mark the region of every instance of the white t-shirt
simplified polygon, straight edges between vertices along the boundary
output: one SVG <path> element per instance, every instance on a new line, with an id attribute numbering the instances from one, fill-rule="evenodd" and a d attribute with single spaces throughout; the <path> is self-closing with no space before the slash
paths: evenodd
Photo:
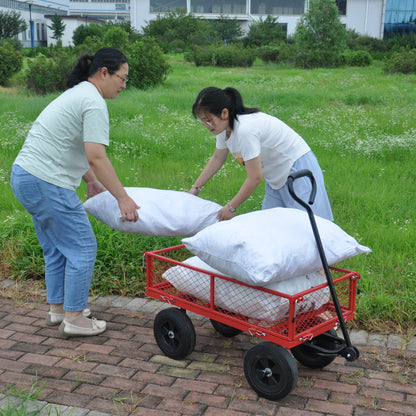
<path id="1" fill-rule="evenodd" d="M 63 93 L 49 104 L 38 117 L 34 123 L 19 154 L 14 162 L 33 175 L 49 183 L 68 189 L 74 190 L 80 185 L 82 177 L 90 167 L 85 153 L 84 142 L 90 142 L 99 143 L 108 146 L 109 142 L 109 119 L 107 106 L 104 99 L 92 83 L 84 81 Z"/>
<path id="2" fill-rule="evenodd" d="M 305 141 L 292 129 L 279 119 L 270 115 L 260 112 L 250 114 L 238 115 L 238 119 L 234 121 L 234 127 L 230 136 L 227 140 L 225 131 L 218 135 L 216 145 L 218 149 L 228 149 L 241 164 L 260 155 L 264 177 L 273 189 L 279 189 L 285 184 L 291 168 L 294 162 L 302 156 L 311 150 Z"/>

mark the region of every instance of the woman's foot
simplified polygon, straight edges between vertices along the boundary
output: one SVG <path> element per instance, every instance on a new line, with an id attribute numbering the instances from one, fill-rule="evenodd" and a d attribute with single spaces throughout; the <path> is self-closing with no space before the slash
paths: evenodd
<path id="1" fill-rule="evenodd" d="M 87 318 L 81 314 L 77 316 L 72 318 L 65 318 L 62 322 L 59 327 L 59 331 L 62 335 L 67 337 L 74 336 L 92 336 L 100 334 L 106 330 L 106 321 L 100 320 L 95 319 L 97 318 Z"/>
<path id="2" fill-rule="evenodd" d="M 65 316 L 65 312 L 62 305 L 51 305 L 50 309 L 47 315 L 46 320 L 47 325 L 51 326 L 55 326 L 59 324 L 64 320 Z M 82 310 L 82 315 L 87 318 L 91 316 L 91 312 L 89 308 Z"/>

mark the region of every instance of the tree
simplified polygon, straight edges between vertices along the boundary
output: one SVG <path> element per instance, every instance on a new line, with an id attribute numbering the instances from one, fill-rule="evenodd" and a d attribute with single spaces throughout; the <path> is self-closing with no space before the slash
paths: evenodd
<path id="1" fill-rule="evenodd" d="M 260 18 L 257 22 L 251 24 L 248 33 L 243 43 L 247 46 L 260 46 L 269 45 L 274 43 L 285 38 L 285 34 L 282 28 L 278 23 L 278 18 L 268 15 L 264 20 Z"/>
<path id="2" fill-rule="evenodd" d="M 308 12 L 302 16 L 297 25 L 294 37 L 296 44 L 297 53 L 296 60 L 296 65 L 304 68 L 325 67 L 334 67 L 339 66 L 342 62 L 341 57 L 347 46 L 347 33 L 345 28 L 341 22 L 337 5 L 335 0 L 310 0 Z"/>
<path id="3" fill-rule="evenodd" d="M 19 13 L 13 10 L 14 11 L 0 11 L 0 39 L 12 38 L 16 36 L 23 31 L 27 29 L 27 24 L 24 20 Z"/>
<path id="4" fill-rule="evenodd" d="M 7 42 L 0 46 L 0 85 L 5 85 L 11 77 L 14 74 L 20 71 L 22 67 L 23 58 L 22 57 L 21 51 L 16 50 L 12 45 Z"/>
<path id="5" fill-rule="evenodd" d="M 129 44 L 129 35 L 124 29 L 119 26 L 113 26 L 108 28 L 103 38 L 103 42 L 105 46 L 116 48 L 120 50 L 126 50 Z"/>
<path id="6" fill-rule="evenodd" d="M 52 37 L 53 39 L 57 40 L 58 43 L 61 43 L 61 40 L 65 30 L 66 25 L 63 22 L 63 21 L 62 17 L 56 14 L 51 18 L 52 24 L 47 26 L 53 32 Z"/>
<path id="7" fill-rule="evenodd" d="M 83 25 L 79 26 L 74 30 L 72 39 L 75 46 L 83 45 L 87 37 L 93 38 L 97 38 L 102 39 L 104 35 L 105 31 L 103 27 L 95 23 L 91 23 L 90 25 Z"/>
<path id="8" fill-rule="evenodd" d="M 195 45 L 206 44 L 213 35 L 213 30 L 210 24 L 206 21 L 187 13 L 185 9 L 176 9 L 176 11 L 170 12 L 163 15 L 158 15 L 155 19 L 148 22 L 147 26 L 143 27 L 143 32 L 146 37 L 154 38 L 166 53 L 173 49 L 172 46 L 180 43 L 184 48 Z"/>
<path id="9" fill-rule="evenodd" d="M 242 33 L 241 25 L 237 19 L 232 19 L 221 15 L 221 16 L 212 23 L 215 33 L 221 40 L 227 44 L 241 37 Z"/>

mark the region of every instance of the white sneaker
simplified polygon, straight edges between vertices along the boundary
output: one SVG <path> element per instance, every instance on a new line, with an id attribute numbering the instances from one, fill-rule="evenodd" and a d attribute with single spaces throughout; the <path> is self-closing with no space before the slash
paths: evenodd
<path id="1" fill-rule="evenodd" d="M 73 324 L 69 320 L 65 319 L 62 322 L 59 327 L 59 331 L 62 335 L 66 337 L 75 336 L 92 336 L 100 334 L 106 330 L 106 321 L 98 320 L 94 317 L 90 319 L 86 317 L 91 323 L 91 327 L 84 327 Z M 77 317 L 72 319 L 77 319 Z"/>
<path id="2" fill-rule="evenodd" d="M 47 315 L 46 320 L 47 325 L 51 326 L 55 326 L 59 324 L 63 321 L 65 317 L 65 313 L 57 313 L 50 311 L 49 311 Z M 82 310 L 82 315 L 87 318 L 91 316 L 91 312 L 89 308 Z"/>

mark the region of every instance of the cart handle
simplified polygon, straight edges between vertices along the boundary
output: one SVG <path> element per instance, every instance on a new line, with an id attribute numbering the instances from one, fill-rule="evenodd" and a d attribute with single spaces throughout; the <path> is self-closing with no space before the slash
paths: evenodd
<path id="1" fill-rule="evenodd" d="M 309 207 L 307 203 L 298 197 L 295 192 L 293 182 L 298 178 L 306 176 L 310 179 L 312 187 L 308 202 L 311 206 L 315 199 L 317 188 L 315 179 L 311 171 L 307 169 L 304 169 L 290 174 L 287 179 L 289 191 L 292 197 L 305 208 L 308 210 Z"/>
<path id="2" fill-rule="evenodd" d="M 339 301 L 334 286 L 322 243 L 318 230 L 315 218 L 311 207 L 309 206 L 313 204 L 316 194 L 316 188 L 317 188 L 315 180 L 311 171 L 307 169 L 304 169 L 289 175 L 287 182 L 290 194 L 298 203 L 304 207 L 308 214 L 320 257 L 326 276 L 328 285 L 333 301 L 337 316 L 340 322 L 341 329 L 346 343 L 345 353 L 346 359 L 353 360 L 358 357 L 358 350 L 352 345 L 346 326 Z M 295 194 L 293 184 L 294 180 L 304 176 L 309 177 L 312 185 L 312 190 L 309 199 L 309 205 Z"/>

